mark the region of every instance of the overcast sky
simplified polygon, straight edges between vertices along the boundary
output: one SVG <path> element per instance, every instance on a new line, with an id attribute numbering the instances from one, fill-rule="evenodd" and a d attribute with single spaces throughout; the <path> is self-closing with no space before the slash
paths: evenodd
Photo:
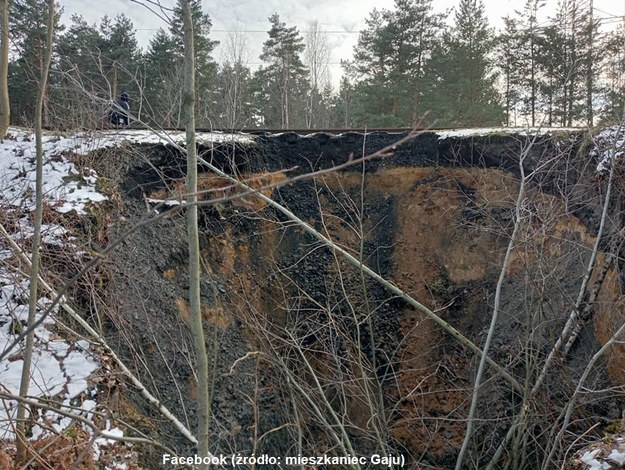
<path id="1" fill-rule="evenodd" d="M 250 54 L 250 66 L 255 67 L 259 62 L 258 58 L 269 27 L 268 17 L 277 11 L 282 21 L 303 31 L 309 21 L 316 19 L 327 33 L 332 49 L 331 70 L 333 82 L 337 83 L 340 73 L 339 60 L 350 58 L 358 37 L 358 31 L 364 27 L 364 22 L 373 8 L 392 9 L 394 0 L 202 0 L 202 5 L 213 21 L 213 38 L 223 42 L 231 30 L 236 29 L 244 31 Z M 89 23 L 98 23 L 105 14 L 112 17 L 124 12 L 134 23 L 141 48 L 146 47 L 150 38 L 157 28 L 167 26 L 156 14 L 130 0 L 107 0 L 103 2 L 91 0 L 59 0 L 59 4 L 64 8 L 64 20 L 69 21 L 70 16 L 75 13 L 82 14 Z M 499 26 L 501 17 L 523 7 L 525 0 L 483 0 L 492 25 Z M 595 16 L 605 18 L 604 23 L 614 25 L 618 18 L 625 15 L 625 0 L 594 0 Z M 434 11 L 442 13 L 454 7 L 458 0 L 433 0 Z M 550 11 L 556 6 L 558 0 L 546 0 L 545 12 Z M 172 7 L 175 0 L 161 0 L 161 4 Z M 220 50 L 214 54 L 216 60 L 220 61 Z"/>

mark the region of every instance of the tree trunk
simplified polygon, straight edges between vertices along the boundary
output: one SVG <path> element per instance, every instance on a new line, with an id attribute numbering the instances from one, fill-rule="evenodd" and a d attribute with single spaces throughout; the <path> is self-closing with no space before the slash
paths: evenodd
<path id="1" fill-rule="evenodd" d="M 506 86 L 505 93 L 505 103 L 506 123 L 507 127 L 511 125 L 511 87 L 510 83 L 511 77 L 511 65 L 507 59 L 506 69 L 505 88 Z"/>
<path id="2" fill-rule="evenodd" d="M 587 63 L 586 91 L 587 93 L 586 97 L 587 125 L 589 128 L 593 128 L 594 120 L 593 101 L 592 97 L 593 91 L 593 73 L 594 69 L 593 50 L 594 33 L 593 16 L 593 0 L 589 0 L 588 40 Z"/>
<path id="3" fill-rule="evenodd" d="M 35 113 L 36 163 L 36 171 L 35 194 L 36 202 L 34 220 L 34 232 L 32 242 L 32 263 L 30 273 L 29 311 L 28 320 L 28 327 L 35 323 L 37 306 L 41 232 L 43 200 L 43 159 L 42 126 L 45 93 L 52 54 L 54 27 L 54 15 L 55 5 L 54 0 L 47 0 L 48 10 L 48 17 L 45 54 L 38 88 Z M 17 454 L 16 459 L 18 463 L 23 464 L 28 460 L 27 443 L 25 428 L 26 406 L 21 402 L 18 406 L 16 437 Z M 34 329 L 27 334 L 23 358 L 24 365 L 22 371 L 19 395 L 24 398 L 28 396 L 31 373 L 31 365 L 34 342 Z"/>
<path id="4" fill-rule="evenodd" d="M 576 30 L 577 16 L 577 7 L 574 0 L 573 2 L 572 7 L 571 32 L 571 44 L 572 48 L 571 53 L 571 70 L 569 73 L 569 100 L 567 108 L 567 117 L 566 126 L 571 127 L 573 120 L 574 105 L 576 96 L 576 83 L 577 77 L 573 70 L 577 67 L 577 34 Z"/>
<path id="5" fill-rule="evenodd" d="M 290 126 L 290 115 L 289 91 L 289 64 L 287 60 L 287 62 L 284 71 L 283 97 L 283 114 L 282 125 L 283 129 L 288 129 Z"/>
<path id="6" fill-rule="evenodd" d="M 113 65 L 113 69 L 112 90 L 112 98 L 114 99 L 118 97 L 118 71 L 117 64 L 116 61 Z"/>
<path id="7" fill-rule="evenodd" d="M 189 295 L 190 311 L 192 318 L 192 332 L 194 339 L 198 383 L 198 426 L 197 435 L 199 456 L 205 457 L 209 455 L 208 441 L 209 437 L 210 402 L 210 393 L 208 379 L 208 360 L 201 312 L 200 289 L 200 278 L 201 270 L 198 225 L 197 190 L 197 156 L 195 138 L 195 64 L 193 26 L 189 0 L 180 0 L 183 16 L 185 54 L 184 63 L 184 100 L 187 156 L 187 224 L 189 255 Z M 201 464 L 199 468 L 206 469 L 209 465 Z"/>
<path id="8" fill-rule="evenodd" d="M 9 0 L 0 0 L 0 27 L 1 31 L 0 48 L 0 138 L 4 137 L 10 123 L 10 107 L 8 85 L 8 65 L 9 43 L 9 14 L 8 10 Z"/>
<path id="9" fill-rule="evenodd" d="M 536 95 L 537 91 L 536 78 L 536 69 L 535 46 L 535 42 L 534 31 L 532 31 L 531 43 L 530 47 L 531 57 L 530 56 L 531 64 L 531 74 L 530 78 L 531 88 L 531 126 L 534 127 L 536 122 Z"/>

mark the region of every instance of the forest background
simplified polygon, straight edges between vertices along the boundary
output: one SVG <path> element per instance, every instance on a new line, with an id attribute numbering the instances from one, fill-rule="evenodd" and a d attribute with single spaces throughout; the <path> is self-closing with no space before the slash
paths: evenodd
<path id="1" fill-rule="evenodd" d="M 218 42 L 213 38 L 210 12 L 203 11 L 201 0 L 191 1 L 196 40 L 196 115 L 198 127 L 228 129 L 255 128 L 372 128 L 413 126 L 428 109 L 436 126 L 468 127 L 483 126 L 561 126 L 604 125 L 619 121 L 623 107 L 625 59 L 625 43 L 621 18 L 599 18 L 591 0 L 560 0 L 545 20 L 545 1 L 529 0 L 503 19 L 499 31 L 489 25 L 488 16 L 482 0 L 461 0 L 446 14 L 435 13 L 431 0 L 395 0 L 392 8 L 374 9 L 369 13 L 350 60 L 341 61 L 342 75 L 338 88 L 330 76 L 331 49 L 328 34 L 314 18 L 301 30 L 282 21 L 278 12 L 269 17 L 260 57 L 250 60 L 250 46 L 245 31 L 230 30 L 222 42 L 219 63 L 214 56 Z M 183 48 L 180 12 L 174 10 L 171 27 L 156 30 L 145 48 L 140 48 L 134 23 L 123 13 L 92 24 L 79 14 L 64 19 L 62 10 L 56 15 L 57 41 L 44 102 L 44 127 L 67 129 L 103 126 L 107 104 L 122 91 L 130 92 L 132 113 L 143 121 L 167 127 L 181 127 L 183 118 L 182 108 Z M 37 81 L 43 61 L 45 30 L 44 0 L 13 0 L 10 7 L 9 93 L 11 102 L 11 124 L 28 126 L 33 120 Z"/>

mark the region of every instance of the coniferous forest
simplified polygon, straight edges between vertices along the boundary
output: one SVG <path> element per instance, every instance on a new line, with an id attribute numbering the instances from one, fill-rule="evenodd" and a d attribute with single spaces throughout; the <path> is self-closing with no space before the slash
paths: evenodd
<path id="1" fill-rule="evenodd" d="M 331 52 L 327 35 L 315 20 L 302 29 L 284 22 L 277 12 L 271 16 L 259 59 L 262 65 L 252 68 L 247 65 L 245 43 L 240 33 L 231 33 L 222 45 L 225 51 L 221 64 L 214 58 L 217 41 L 212 37 L 210 12 L 203 11 L 200 0 L 192 1 L 196 50 L 197 126 L 207 128 L 289 128 L 410 127 L 428 110 L 436 126 L 577 126 L 609 124 L 619 119 L 623 109 L 625 57 L 622 27 L 593 16 L 592 3 L 586 0 L 559 0 L 554 14 L 546 16 L 542 0 L 530 0 L 504 18 L 502 28 L 491 27 L 482 0 L 459 0 L 448 17 L 433 12 L 432 0 L 395 0 L 393 8 L 370 11 L 350 61 L 343 61 L 340 88 L 332 87 L 328 71 Z M 172 27 L 155 32 L 146 47 L 140 49 L 132 21 L 126 15 L 104 16 L 98 24 L 90 24 L 81 16 L 57 17 L 57 37 L 44 109 L 44 125 L 55 129 L 94 128 L 101 124 L 107 104 L 124 90 L 131 95 L 131 112 L 141 121 L 168 127 L 182 126 L 182 71 L 183 49 L 180 11 L 174 9 Z M 10 5 L 9 89 L 12 125 L 28 125 L 33 122 L 36 82 L 42 62 L 45 35 L 44 0 L 13 0 Z"/>

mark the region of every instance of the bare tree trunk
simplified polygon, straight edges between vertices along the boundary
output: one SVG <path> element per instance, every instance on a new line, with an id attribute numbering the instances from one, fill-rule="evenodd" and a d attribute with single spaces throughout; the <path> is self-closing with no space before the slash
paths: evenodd
<path id="1" fill-rule="evenodd" d="M 208 443 L 209 435 L 210 403 L 210 393 L 208 379 L 208 360 L 201 312 L 200 297 L 200 276 L 201 270 L 198 225 L 197 192 L 197 157 L 195 137 L 195 63 L 193 26 L 189 0 L 180 0 L 183 16 L 185 54 L 184 65 L 184 99 L 187 157 L 187 224 L 189 255 L 189 300 L 196 357 L 199 396 L 198 397 L 198 429 L 197 433 L 198 447 L 198 453 L 202 458 L 209 455 Z M 207 464 L 203 464 L 198 467 L 202 469 L 209 468 Z"/>
<path id="2" fill-rule="evenodd" d="M 49 101 L 49 96 L 47 90 L 47 85 L 45 90 L 44 90 L 42 106 L 42 126 L 48 127 L 50 124 Z"/>
<path id="3" fill-rule="evenodd" d="M 290 126 L 289 91 L 289 65 L 288 60 L 283 71 L 284 75 L 282 95 L 282 128 L 287 130 Z"/>
<path id="4" fill-rule="evenodd" d="M 0 0 L 0 27 L 2 36 L 0 40 L 0 138 L 5 136 L 7 130 L 10 123 L 10 107 L 8 85 L 8 65 L 9 43 L 9 11 L 8 13 L 9 0 Z"/>
<path id="5" fill-rule="evenodd" d="M 319 127 L 321 102 L 321 91 L 330 83 L 329 68 L 329 62 L 331 54 L 331 50 L 327 34 L 321 29 L 318 20 L 313 20 L 306 23 L 304 62 L 308 69 L 309 73 L 309 81 L 311 90 L 307 104 L 306 121 L 307 128 L 315 128 Z"/>
<path id="6" fill-rule="evenodd" d="M 593 51 L 594 32 L 593 17 L 593 0 L 590 0 L 588 9 L 589 13 L 588 28 L 589 28 L 588 32 L 587 71 L 586 83 L 587 93 L 586 99 L 587 117 L 587 124 L 589 128 L 592 128 L 594 123 L 593 98 L 592 96 L 593 92 L 593 74 L 594 70 Z"/>
<path id="7" fill-rule="evenodd" d="M 532 31 L 531 41 L 530 45 L 531 49 L 530 55 L 531 67 L 530 79 L 531 87 L 531 125 L 533 128 L 536 124 L 536 94 L 537 90 L 536 79 L 536 71 L 535 44 L 534 31 Z"/>
<path id="8" fill-rule="evenodd" d="M 45 55 L 37 95 L 35 114 L 36 162 L 36 174 L 35 191 L 36 203 L 34 221 L 34 233 L 32 241 L 32 262 L 30 276 L 29 308 L 28 323 L 29 327 L 35 322 L 37 306 L 41 232 L 43 205 L 43 159 L 42 126 L 44 101 L 48 75 L 52 53 L 54 29 L 55 4 L 53 0 L 47 0 L 48 10 L 48 17 Z M 23 359 L 24 365 L 22 371 L 19 395 L 25 399 L 28 395 L 31 372 L 31 365 L 34 342 L 34 328 L 27 336 Z M 19 464 L 27 461 L 27 445 L 25 433 L 26 406 L 21 402 L 18 406 L 17 423 L 17 454 L 16 459 Z"/>
<path id="9" fill-rule="evenodd" d="M 572 48 L 571 53 L 571 65 L 574 69 L 578 66 L 577 61 L 578 61 L 577 46 L 577 33 L 576 29 L 577 19 L 577 6 L 575 0 L 573 0 L 571 9 L 572 13 L 571 26 L 571 44 Z M 569 72 L 568 80 L 569 86 L 569 92 L 567 110 L 567 115 L 566 126 L 571 127 L 573 119 L 574 105 L 576 96 L 576 78 L 574 73 Z"/>
<path id="10" fill-rule="evenodd" d="M 113 63 L 113 69 L 112 90 L 112 98 L 115 99 L 118 95 L 118 72 L 117 63 Z"/>

